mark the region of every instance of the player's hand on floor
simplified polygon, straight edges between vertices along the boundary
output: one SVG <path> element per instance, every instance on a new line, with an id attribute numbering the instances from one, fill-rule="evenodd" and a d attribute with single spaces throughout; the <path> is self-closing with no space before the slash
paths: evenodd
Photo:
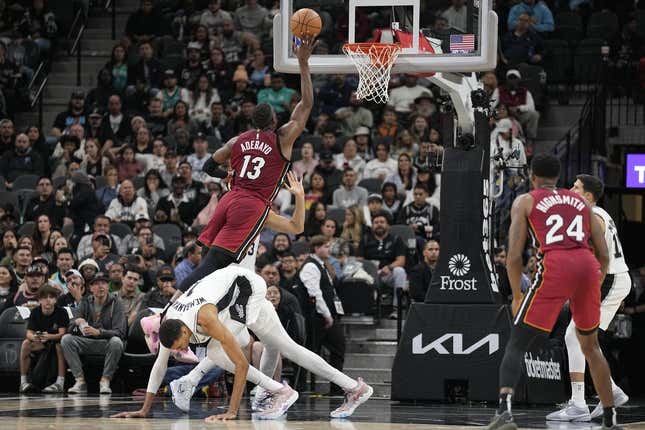
<path id="1" fill-rule="evenodd" d="M 115 414 L 110 416 L 110 418 L 143 418 L 147 417 L 147 413 L 142 410 L 137 410 L 139 411 L 127 411 Z"/>
<path id="2" fill-rule="evenodd" d="M 227 412 L 221 414 L 209 416 L 204 420 L 208 423 L 215 423 L 221 421 L 233 420 L 237 418 L 237 414 L 231 412 Z"/>

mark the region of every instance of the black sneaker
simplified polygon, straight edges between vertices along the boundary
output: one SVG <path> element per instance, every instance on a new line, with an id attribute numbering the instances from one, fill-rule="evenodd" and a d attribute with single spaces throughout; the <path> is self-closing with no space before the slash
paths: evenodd
<path id="1" fill-rule="evenodd" d="M 504 411 L 503 413 L 495 416 L 488 426 L 485 427 L 485 430 L 514 430 L 519 429 L 517 425 L 514 421 L 512 415 L 508 411 Z"/>

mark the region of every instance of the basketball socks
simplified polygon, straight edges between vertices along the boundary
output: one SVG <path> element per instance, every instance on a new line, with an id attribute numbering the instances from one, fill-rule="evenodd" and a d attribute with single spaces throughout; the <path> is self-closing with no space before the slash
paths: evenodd
<path id="1" fill-rule="evenodd" d="M 571 382 L 571 388 L 572 394 L 571 399 L 575 405 L 583 408 L 586 407 L 585 392 L 585 386 L 584 382 Z"/>
<path id="2" fill-rule="evenodd" d="M 20 375 L 20 381 L 21 385 L 27 383 L 28 383 L 27 376 L 28 375 Z"/>
<path id="3" fill-rule="evenodd" d="M 512 394 L 510 393 L 500 393 L 499 398 L 499 403 L 497 411 L 497 415 L 499 415 L 506 411 L 508 411 L 508 413 L 512 415 L 511 406 L 512 402 L 511 401 Z"/>
<path id="4" fill-rule="evenodd" d="M 616 385 L 616 384 L 613 379 L 614 378 L 610 378 L 611 383 L 612 387 L 612 393 L 616 392 L 617 391 L 622 391 L 620 387 Z"/>
<path id="5" fill-rule="evenodd" d="M 603 410 L 603 427 L 608 428 L 610 428 L 616 425 L 617 425 L 616 414 L 615 408 L 613 407 L 604 407 Z"/>
<path id="6" fill-rule="evenodd" d="M 63 386 L 64 386 L 64 382 L 65 380 L 64 376 L 58 376 L 55 383 L 60 385 Z"/>

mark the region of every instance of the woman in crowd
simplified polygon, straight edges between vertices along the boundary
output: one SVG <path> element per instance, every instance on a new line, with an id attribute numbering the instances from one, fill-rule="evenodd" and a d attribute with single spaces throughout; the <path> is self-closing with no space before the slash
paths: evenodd
<path id="1" fill-rule="evenodd" d="M 502 103 L 497 105 L 494 116 L 491 120 L 491 125 L 493 125 L 499 121 L 507 118 L 511 121 L 512 125 L 512 137 L 524 140 L 524 133 L 521 125 L 517 119 L 511 115 L 506 105 Z M 491 138 L 494 140 L 494 137 Z"/>
<path id="2" fill-rule="evenodd" d="M 18 245 L 18 241 L 16 233 L 12 230 L 5 230 L 2 235 L 2 247 L 0 250 L 0 264 L 10 264 L 13 257 L 13 254 Z"/>
<path id="3" fill-rule="evenodd" d="M 116 167 L 112 165 L 108 165 L 104 170 L 104 176 L 106 180 L 106 185 L 97 189 L 96 191 L 96 195 L 100 203 L 106 208 L 107 208 L 112 200 L 117 197 L 118 193 L 118 172 Z"/>
<path id="4" fill-rule="evenodd" d="M 314 147 L 311 142 L 303 142 L 301 150 L 301 159 L 293 163 L 292 169 L 297 176 L 308 179 L 313 172 L 315 168 L 318 164 L 318 160 L 315 158 Z"/>
<path id="5" fill-rule="evenodd" d="M 42 253 L 49 250 L 49 240 L 52 229 L 52 225 L 49 216 L 45 214 L 42 214 L 37 217 L 36 221 L 36 225 L 33 232 L 32 237 L 34 244 L 33 253 L 34 255 Z"/>
<path id="6" fill-rule="evenodd" d="M 0 313 L 12 304 L 13 298 L 17 291 L 18 286 L 17 283 L 17 278 L 10 265 L 0 264 Z"/>
<path id="7" fill-rule="evenodd" d="M 149 212 L 150 219 L 153 219 L 154 215 L 154 211 L 160 199 L 167 197 L 170 193 L 158 170 L 152 169 L 146 173 L 143 186 L 137 190 L 137 196 L 142 198 L 146 201 Z"/>
<path id="8" fill-rule="evenodd" d="M 382 122 L 378 125 L 376 134 L 380 137 L 386 137 L 395 138 L 399 130 L 399 126 L 397 118 L 397 114 L 393 107 L 387 106 L 383 109 L 382 118 Z"/>
<path id="9" fill-rule="evenodd" d="M 198 133 L 199 129 L 199 125 L 189 116 L 189 106 L 185 101 L 181 100 L 174 105 L 173 112 L 167 124 L 167 129 L 169 134 L 173 134 L 176 129 L 180 128 L 184 129 L 192 136 Z"/>
<path id="10" fill-rule="evenodd" d="M 133 128 L 134 141 L 133 144 L 134 154 L 150 154 L 153 152 L 152 141 L 152 137 L 150 132 L 148 128 L 147 129 L 145 125 L 138 127 L 135 132 Z"/>
<path id="11" fill-rule="evenodd" d="M 216 88 L 223 99 L 227 99 L 230 95 L 232 91 L 232 81 L 233 71 L 226 61 L 224 53 L 222 49 L 218 47 L 210 49 L 210 56 L 208 61 L 205 66 L 210 81 L 213 87 Z"/>
<path id="12" fill-rule="evenodd" d="M 47 159 L 51 156 L 52 151 L 50 146 L 48 145 L 44 136 L 36 125 L 29 125 L 25 132 L 29 138 L 30 146 L 32 150 L 36 151 L 42 155 Z M 46 165 L 45 172 L 49 172 L 49 167 L 50 166 Z"/>
<path id="13" fill-rule="evenodd" d="M 112 86 L 119 94 L 123 94 L 127 86 L 128 76 L 128 67 L 127 50 L 122 44 L 118 44 L 113 47 L 110 61 L 108 61 L 105 67 L 110 73 L 112 80 Z"/>
<path id="14" fill-rule="evenodd" d="M 205 126 L 210 123 L 212 114 L 211 110 L 211 106 L 213 103 L 221 101 L 218 91 L 212 85 L 206 74 L 201 74 L 195 82 L 190 94 L 189 105 L 189 116 L 200 126 Z"/>
<path id="15" fill-rule="evenodd" d="M 353 139 L 347 139 L 343 146 L 343 152 L 334 156 L 335 162 L 337 168 L 342 171 L 349 167 L 350 167 L 357 173 L 357 181 L 361 180 L 366 163 L 365 161 L 358 152 L 358 147 L 356 141 Z"/>
<path id="16" fill-rule="evenodd" d="M 348 242 L 350 246 L 350 254 L 355 256 L 363 236 L 367 232 L 367 228 L 365 225 L 362 209 L 355 205 L 353 205 L 345 210 L 345 217 L 343 225 L 343 230 L 340 237 Z"/>
<path id="17" fill-rule="evenodd" d="M 308 239 L 316 235 L 321 234 L 321 228 L 322 224 L 326 218 L 327 214 L 326 207 L 323 203 L 318 201 L 313 203 L 309 209 L 307 215 L 307 217 L 304 228 L 303 236 Z"/>
<path id="18" fill-rule="evenodd" d="M 94 177 L 103 175 L 105 169 L 109 163 L 107 157 L 104 157 L 102 153 L 102 146 L 98 140 L 93 138 L 88 138 L 85 143 L 85 155 L 81 163 L 80 168 L 81 171 L 89 176 L 93 176 Z"/>
<path id="19" fill-rule="evenodd" d="M 414 156 L 418 150 L 418 145 L 414 142 L 413 137 L 409 130 L 404 129 L 397 135 L 394 147 L 392 149 L 392 156 L 396 157 L 401 154 L 406 154 L 410 157 Z"/>
<path id="20" fill-rule="evenodd" d="M 397 185 L 395 183 L 386 181 L 382 186 L 381 192 L 383 199 L 383 207 L 392 214 L 392 219 L 396 219 L 400 210 L 402 206 L 402 199 L 399 197 Z"/>
<path id="21" fill-rule="evenodd" d="M 111 161 L 117 170 L 118 178 L 119 183 L 126 179 L 132 179 L 143 172 L 143 164 L 135 159 L 135 151 L 130 145 L 124 145 L 119 151 L 118 156 L 111 156 Z M 106 154 L 111 154 L 111 152 L 106 152 Z"/>
<path id="22" fill-rule="evenodd" d="M 326 205 L 331 203 L 331 194 L 326 191 L 326 182 L 324 177 L 321 173 L 314 171 L 310 177 L 309 190 L 305 196 L 306 206 L 310 206 L 312 202 L 320 202 Z"/>
<path id="23" fill-rule="evenodd" d="M 415 145 L 419 145 L 423 141 L 428 139 L 430 128 L 427 119 L 422 115 L 414 115 L 411 120 L 410 133 L 413 141 Z"/>
<path id="24" fill-rule="evenodd" d="M 25 235 L 21 236 L 18 240 L 18 247 L 28 247 L 33 253 L 34 245 L 33 237 Z"/>
<path id="25" fill-rule="evenodd" d="M 256 49 L 253 53 L 253 58 L 246 68 L 252 85 L 259 90 L 270 86 L 271 67 L 266 62 L 266 57 L 264 53 L 261 49 Z"/>
<path id="26" fill-rule="evenodd" d="M 401 153 L 398 158 L 398 168 L 396 173 L 386 178 L 385 182 L 391 182 L 395 184 L 397 188 L 397 192 L 404 197 L 406 192 L 412 190 L 416 182 L 416 173 L 412 165 L 412 161 L 411 156 L 406 153 Z"/>
<path id="27" fill-rule="evenodd" d="M 63 247 L 68 245 L 67 239 L 65 238 L 60 230 L 51 230 L 50 237 L 48 246 L 47 250 L 40 255 L 49 262 L 53 262 L 53 254 Z"/>

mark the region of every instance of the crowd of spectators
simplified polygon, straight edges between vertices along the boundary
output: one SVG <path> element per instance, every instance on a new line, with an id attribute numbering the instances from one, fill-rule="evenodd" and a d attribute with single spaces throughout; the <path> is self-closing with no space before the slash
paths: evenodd
<path id="1" fill-rule="evenodd" d="M 16 191 L 16 200 L 0 206 L 0 297 L 2 309 L 24 304 L 49 316 L 51 297 L 74 311 L 68 332 L 39 327 L 30 330 L 23 346 L 25 358 L 49 336 L 61 346 L 50 353 L 64 357 L 76 380 L 72 392 L 84 392 L 86 386 L 79 355 L 96 351 L 106 355 L 100 390 L 107 393 L 126 339 L 127 328 L 144 308 L 165 306 L 177 285 L 201 260 L 202 249 L 195 240 L 215 209 L 227 185 L 201 171 L 205 161 L 228 139 L 253 127 L 250 115 L 258 102 L 270 103 L 283 124 L 300 99 L 298 78 L 277 73 L 271 68 L 271 19 L 276 10 L 276 2 L 219 0 L 187 2 L 185 8 L 167 6 L 173 2 L 142 0 L 140 8 L 128 18 L 124 36 L 97 77 L 97 86 L 89 91 L 78 88 L 71 93 L 67 108 L 58 114 L 50 130 L 17 130 L 4 110 L 0 124 L 0 174 L 3 188 Z M 386 106 L 367 105 L 356 98 L 356 75 L 314 75 L 315 106 L 306 130 L 294 149 L 293 170 L 305 180 L 307 217 L 304 233 L 294 238 L 264 230 L 257 268 L 269 285 L 269 296 L 291 336 L 303 338 L 296 315 L 308 312 L 295 306 L 291 296 L 302 290 L 317 275 L 299 269 L 315 261 L 335 287 L 356 276 L 356 262 L 373 263 L 376 271 L 364 278 L 383 287 L 380 291 L 393 306 L 390 316 L 397 319 L 398 290 L 406 292 L 414 300 L 423 300 L 440 252 L 440 190 L 443 150 L 452 143 L 443 138 L 452 113 L 445 113 L 443 94 L 426 79 L 411 75 L 394 76 L 390 84 L 390 100 Z M 500 68 L 481 75 L 479 82 L 491 101 L 491 153 L 505 174 L 495 214 L 503 230 L 511 201 L 528 187 L 524 167 L 531 155 L 539 127 L 538 101 L 528 88 L 520 70 L 522 63 L 541 65 L 547 53 L 542 42 L 558 27 L 549 6 L 543 1 L 523 0 L 502 13 Z M 45 57 L 55 48 L 56 20 L 40 0 L 35 0 L 30 10 L 0 12 L 0 66 L 28 81 L 30 68 L 20 60 L 20 47 L 32 41 Z M 452 0 L 434 22 L 461 32 L 467 27 L 464 0 Z M 345 27 L 328 23 L 330 11 L 323 9 L 324 26 L 316 53 L 338 51 Z M 332 347 L 334 365 L 341 367 L 345 340 L 335 331 L 316 338 Z M 288 215 L 294 210 L 291 195 L 283 189 L 274 201 L 273 210 Z M 323 303 L 312 311 L 321 314 L 323 332 L 334 326 L 335 307 Z M 24 175 L 35 175 L 32 193 L 14 186 Z M 373 15 L 361 17 L 358 32 L 367 35 Z M 621 33 L 635 55 L 635 32 Z M 527 261 L 526 278 L 528 283 L 535 272 L 535 259 Z M 409 226 L 411 240 L 401 236 L 395 225 Z M 263 347 L 259 344 L 250 354 L 258 361 Z M 58 378 L 48 389 L 63 390 Z M 25 372 L 21 389 L 30 389 Z"/>

